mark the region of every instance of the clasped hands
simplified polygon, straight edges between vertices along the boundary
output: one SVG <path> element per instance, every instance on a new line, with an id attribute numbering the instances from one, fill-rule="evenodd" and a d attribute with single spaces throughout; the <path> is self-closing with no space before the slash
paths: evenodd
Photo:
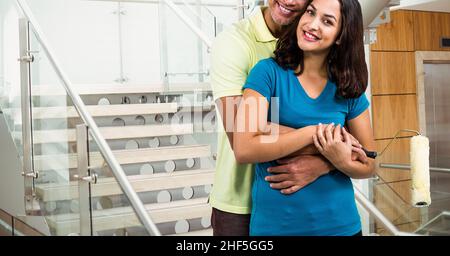
<path id="1" fill-rule="evenodd" d="M 302 155 L 294 157 L 281 159 L 276 162 L 281 165 L 268 168 L 268 172 L 272 174 L 265 177 L 265 180 L 268 181 L 271 188 L 279 190 L 283 194 L 289 195 L 294 193 L 313 182 L 322 175 L 326 174 L 331 170 L 338 169 L 345 165 L 348 161 L 359 161 L 366 163 L 368 159 L 359 142 L 341 126 L 332 124 L 327 125 L 319 124 L 316 129 L 316 133 L 313 137 L 314 144 L 321 155 Z"/>
<path id="2" fill-rule="evenodd" d="M 313 135 L 313 140 L 314 144 L 320 153 L 330 161 L 332 165 L 338 169 L 346 167 L 352 161 L 358 160 L 363 163 L 367 163 L 368 159 L 365 153 L 362 149 L 362 145 L 343 127 L 339 124 L 334 127 L 334 123 L 324 125 L 319 123 L 316 134 Z"/>

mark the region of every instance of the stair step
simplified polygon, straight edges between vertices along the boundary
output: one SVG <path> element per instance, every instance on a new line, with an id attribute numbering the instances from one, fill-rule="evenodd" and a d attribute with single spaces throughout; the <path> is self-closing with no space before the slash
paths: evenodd
<path id="1" fill-rule="evenodd" d="M 129 94 L 140 94 L 163 93 L 182 93 L 198 91 L 206 92 L 211 90 L 210 83 L 184 83 L 170 84 L 168 90 L 165 90 L 164 84 L 160 83 L 155 84 L 122 85 L 114 84 L 76 84 L 72 86 L 79 95 L 106 95 Z M 67 95 L 66 91 L 61 86 L 37 85 L 33 87 L 32 95 L 37 96 L 48 96 Z"/>
<path id="2" fill-rule="evenodd" d="M 173 113 L 177 112 L 178 107 L 177 103 L 154 103 L 152 104 L 126 104 L 104 105 L 90 105 L 86 106 L 89 113 L 94 117 L 122 116 L 131 115 L 145 115 L 165 113 Z M 34 107 L 32 113 L 33 119 L 69 118 L 79 118 L 79 115 L 74 106 L 70 106 L 66 107 Z M 19 119 L 21 114 L 20 109 L 15 112 L 15 120 L 20 120 Z M 17 124 L 21 122 L 16 121 Z"/>
<path id="3" fill-rule="evenodd" d="M 191 112 L 195 112 L 210 111 L 214 109 L 215 109 L 215 104 L 212 102 L 205 102 L 201 104 L 182 105 L 179 105 L 179 111 L 177 112 L 184 112 L 182 113 Z"/>
<path id="4" fill-rule="evenodd" d="M 146 115 L 155 114 L 172 113 L 181 112 L 179 113 L 212 111 L 215 107 L 215 103 L 206 103 L 202 105 L 198 104 L 194 105 L 187 105 L 181 106 L 174 102 L 172 103 L 162 103 L 140 104 L 125 104 L 103 105 L 86 105 L 88 111 L 92 117 L 126 116 L 129 115 Z M 33 119 L 45 119 L 62 118 L 66 119 L 73 118 L 79 118 L 79 114 L 73 106 L 69 106 L 67 107 L 37 107 L 33 108 Z M 8 115 L 14 114 L 15 125 L 21 125 L 20 109 L 3 109 L 4 113 Z"/>
<path id="5" fill-rule="evenodd" d="M 101 133 L 106 140 L 125 139 L 153 137 L 177 135 L 193 134 L 193 124 L 173 124 L 171 125 L 139 125 L 133 126 L 111 127 L 100 127 L 99 129 Z M 33 140 L 34 144 L 54 143 L 63 142 L 76 142 L 76 129 L 61 129 L 59 130 L 38 130 L 33 132 Z M 21 139 L 21 132 L 14 132 L 15 139 Z"/>
<path id="6" fill-rule="evenodd" d="M 209 229 L 204 229 L 200 230 L 192 231 L 185 233 L 172 234 L 168 236 L 213 236 L 213 229 L 211 228 L 207 228 Z"/>
<path id="7" fill-rule="evenodd" d="M 154 223 L 161 223 L 194 218 L 209 217 L 211 214 L 211 207 L 207 202 L 208 198 L 198 198 L 196 199 L 182 200 L 166 203 L 150 204 L 144 205 L 147 211 Z M 136 215 L 131 207 L 118 207 L 114 208 L 101 210 L 96 210 L 92 212 L 92 221 L 95 231 L 109 230 L 137 226 L 142 226 Z M 64 214 L 48 216 L 46 218 L 48 225 L 56 231 L 56 235 L 66 235 L 70 233 L 79 233 L 79 213 L 71 213 L 69 214 Z"/>
<path id="8" fill-rule="evenodd" d="M 121 150 L 113 151 L 113 153 L 120 165 L 121 164 L 125 164 L 142 163 L 171 160 L 203 157 L 207 157 L 211 155 L 210 145 L 190 145 L 188 146 L 181 146 L 169 147 L 153 148 L 130 150 Z M 66 170 L 72 168 L 77 168 L 77 154 L 58 154 L 56 155 L 39 155 L 34 157 L 34 163 L 35 169 L 39 171 L 48 170 Z M 89 157 L 91 169 L 92 168 L 100 167 L 106 164 L 103 157 L 101 156 L 100 152 L 91 152 Z"/>
<path id="9" fill-rule="evenodd" d="M 135 192 L 155 191 L 160 190 L 212 184 L 214 177 L 214 170 L 206 170 L 178 171 L 170 173 L 159 173 L 151 175 L 143 175 L 127 176 Z M 40 184 L 36 185 L 36 192 L 40 199 L 44 201 L 54 201 L 78 199 L 79 195 L 78 188 L 78 182 L 73 181 L 68 184 Z M 91 185 L 91 196 L 95 197 L 117 195 L 124 194 L 116 181 L 117 180 L 113 177 L 99 179 L 97 183 Z"/>
<path id="10" fill-rule="evenodd" d="M 177 103 L 155 103 L 153 104 L 127 104 L 105 105 L 90 105 L 86 106 L 89 113 L 94 117 L 122 116 L 131 115 L 145 115 L 165 113 L 173 113 L 177 112 Z M 34 119 L 70 118 L 79 118 L 79 115 L 74 106 L 70 106 L 66 107 L 34 107 L 32 114 Z M 14 111 L 15 124 L 21 124 L 20 117 L 20 108 L 18 111 Z"/>

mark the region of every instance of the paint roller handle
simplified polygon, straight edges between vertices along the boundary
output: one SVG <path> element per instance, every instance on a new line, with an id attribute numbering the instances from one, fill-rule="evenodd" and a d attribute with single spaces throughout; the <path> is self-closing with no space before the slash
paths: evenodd
<path id="1" fill-rule="evenodd" d="M 365 153 L 367 156 L 368 157 L 374 159 L 377 157 L 377 152 L 375 151 L 369 151 L 364 148 L 361 149 L 365 152 Z"/>

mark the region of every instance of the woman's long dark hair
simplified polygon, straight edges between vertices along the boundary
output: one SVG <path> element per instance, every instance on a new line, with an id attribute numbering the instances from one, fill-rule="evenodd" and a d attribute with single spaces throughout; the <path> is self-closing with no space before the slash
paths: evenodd
<path id="1" fill-rule="evenodd" d="M 341 43 L 333 45 L 327 57 L 329 65 L 329 74 L 337 85 L 337 94 L 345 98 L 356 98 L 362 95 L 366 91 L 368 80 L 368 73 L 365 59 L 363 38 L 364 34 L 362 14 L 361 8 L 358 0 L 339 0 L 341 7 L 342 28 L 337 40 Z M 276 62 L 285 69 L 291 69 L 295 70 L 300 67 L 300 71 L 296 75 L 302 74 L 304 67 L 304 56 L 303 52 L 298 46 L 297 37 L 296 32 L 300 17 L 294 21 L 279 39 L 274 53 Z"/>

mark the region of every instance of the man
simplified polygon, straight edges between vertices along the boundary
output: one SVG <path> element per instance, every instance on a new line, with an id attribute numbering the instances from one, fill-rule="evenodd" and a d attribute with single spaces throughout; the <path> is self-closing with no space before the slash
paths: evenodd
<path id="1" fill-rule="evenodd" d="M 214 98 L 218 106 L 219 116 L 224 126 L 219 125 L 218 138 L 218 151 L 214 184 L 210 197 L 210 203 L 213 208 L 211 220 L 214 235 L 248 236 L 251 207 L 251 189 L 253 178 L 253 165 L 241 164 L 237 163 L 231 146 L 233 137 L 234 123 L 238 104 L 242 94 L 242 87 L 245 83 L 248 73 L 259 60 L 271 57 L 275 48 L 277 39 L 283 31 L 297 16 L 301 15 L 310 0 L 268 0 L 268 7 L 263 7 L 250 17 L 239 22 L 223 32 L 216 38 L 211 53 L 211 81 Z M 322 157 L 310 155 L 301 155 L 296 157 L 279 161 L 280 165 L 271 171 L 274 175 L 270 176 L 268 181 L 273 183 L 272 188 L 279 189 L 281 193 L 290 194 L 295 192 L 335 168 Z M 292 128 L 278 126 L 280 133 L 287 131 Z"/>

